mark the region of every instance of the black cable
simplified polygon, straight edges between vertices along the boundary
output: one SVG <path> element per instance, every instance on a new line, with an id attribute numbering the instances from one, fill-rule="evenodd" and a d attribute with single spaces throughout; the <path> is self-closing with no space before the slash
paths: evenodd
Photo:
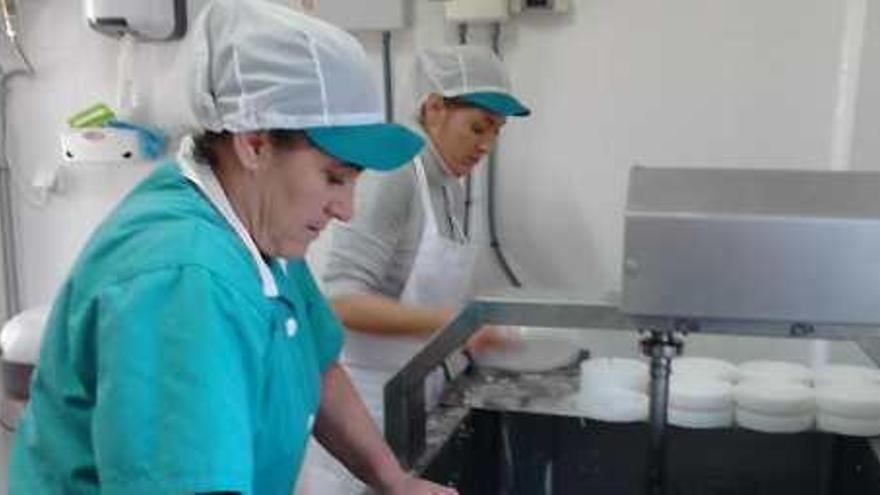
<path id="1" fill-rule="evenodd" d="M 490 153 L 487 174 L 487 190 L 488 230 L 490 241 L 490 246 L 504 274 L 513 287 L 522 288 L 522 283 L 511 268 L 503 251 L 498 237 L 497 230 L 495 207 L 496 200 L 495 195 L 495 191 L 497 172 L 497 154 L 495 149 Z M 492 48 L 496 55 L 501 59 L 500 48 L 500 34 L 501 30 L 500 23 L 494 23 L 492 34 Z"/>
<path id="2" fill-rule="evenodd" d="M 500 46 L 501 24 L 497 22 L 492 24 L 492 35 L 491 39 L 492 47 L 493 52 L 501 59 Z"/>
<path id="3" fill-rule="evenodd" d="M 394 118 L 393 93 L 392 80 L 393 71 L 392 67 L 391 42 L 391 31 L 382 31 L 383 58 L 384 83 L 385 101 L 385 117 L 387 122 L 392 122 Z"/>
<path id="4" fill-rule="evenodd" d="M 490 245 L 502 270 L 510 283 L 517 288 L 521 288 L 523 285 L 510 266 L 498 240 L 495 207 L 496 200 L 495 195 L 495 189 L 497 162 L 494 151 L 489 157 L 487 182 L 488 182 L 487 192 L 488 226 L 490 241 Z"/>
<path id="5" fill-rule="evenodd" d="M 463 231 L 466 239 L 470 239 L 470 212 L 473 202 L 472 198 L 473 190 L 472 177 L 469 173 L 465 180 L 465 200 L 464 204 L 465 208 L 464 213 Z"/>
<path id="6" fill-rule="evenodd" d="M 472 175 L 468 174 L 465 179 L 465 193 L 463 230 L 466 238 L 470 239 L 470 216 L 473 199 L 473 180 Z M 468 25 L 465 23 L 459 23 L 458 27 L 459 45 L 467 45 Z"/>

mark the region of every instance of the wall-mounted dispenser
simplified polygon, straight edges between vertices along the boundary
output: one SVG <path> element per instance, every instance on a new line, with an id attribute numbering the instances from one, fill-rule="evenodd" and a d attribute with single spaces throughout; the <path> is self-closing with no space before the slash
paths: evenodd
<path id="1" fill-rule="evenodd" d="M 445 4 L 446 17 L 448 21 L 462 23 L 489 23 L 504 22 L 508 20 L 509 16 L 509 11 L 508 0 L 447 0 Z"/>
<path id="2" fill-rule="evenodd" d="M 84 0 L 84 10 L 89 25 L 94 29 L 109 36 L 118 37 L 129 34 L 141 41 L 167 41 L 182 38 L 187 29 L 186 0 Z"/>
<path id="3" fill-rule="evenodd" d="M 293 5 L 302 10 L 350 31 L 358 32 L 363 31 L 380 31 L 404 29 L 410 24 L 411 1 L 406 0 L 293 0 Z"/>
<path id="4" fill-rule="evenodd" d="M 511 0 L 510 6 L 513 13 L 530 12 L 564 13 L 569 11 L 570 7 L 570 0 Z"/>

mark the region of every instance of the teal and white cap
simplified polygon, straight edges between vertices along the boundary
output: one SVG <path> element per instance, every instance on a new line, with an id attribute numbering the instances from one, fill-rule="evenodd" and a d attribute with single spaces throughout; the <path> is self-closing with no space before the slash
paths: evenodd
<path id="1" fill-rule="evenodd" d="M 436 93 L 449 98 L 456 98 L 503 116 L 527 116 L 532 112 L 513 95 L 507 71 L 500 60 L 492 51 L 485 47 L 469 45 L 423 48 L 417 53 L 415 65 L 414 85 L 416 108 L 420 107 L 429 94 Z"/>
<path id="2" fill-rule="evenodd" d="M 206 7 L 196 22 L 191 37 L 189 100 L 197 124 L 202 130 L 239 132 L 276 129 L 303 130 L 311 141 L 324 152 L 342 161 L 365 168 L 389 170 L 409 162 L 423 147 L 424 141 L 420 136 L 403 126 L 385 122 L 382 98 L 374 81 L 364 49 L 353 36 L 334 26 L 285 6 L 261 0 L 215 0 Z"/>

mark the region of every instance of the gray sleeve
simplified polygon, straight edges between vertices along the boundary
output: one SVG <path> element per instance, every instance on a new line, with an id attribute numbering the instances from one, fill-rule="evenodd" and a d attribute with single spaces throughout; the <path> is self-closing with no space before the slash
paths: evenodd
<path id="1" fill-rule="evenodd" d="M 383 285 L 387 275 L 394 262 L 393 258 L 399 242 L 410 228 L 416 182 L 411 166 L 406 166 L 389 173 L 364 172 L 357 187 L 354 216 L 350 222 L 338 224 L 334 232 L 323 281 L 328 294 L 332 297 L 346 294 L 372 292 L 387 293 Z"/>

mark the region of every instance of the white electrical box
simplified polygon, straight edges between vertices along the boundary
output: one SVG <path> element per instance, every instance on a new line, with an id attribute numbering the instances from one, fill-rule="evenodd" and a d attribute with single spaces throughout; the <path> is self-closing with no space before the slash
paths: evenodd
<path id="1" fill-rule="evenodd" d="M 350 31 L 386 31 L 402 29 L 409 25 L 409 7 L 411 0 L 293 0 L 293 5 L 299 9 L 329 22 Z"/>
<path id="2" fill-rule="evenodd" d="M 570 7 L 570 0 L 510 0 L 511 11 L 515 13 L 528 12 L 537 12 L 560 13 L 567 12 Z"/>
<path id="3" fill-rule="evenodd" d="M 509 17 L 509 0 L 449 0 L 445 2 L 446 16 L 450 22 L 467 23 L 486 23 L 505 22 Z"/>
<path id="4" fill-rule="evenodd" d="M 142 41 L 162 41 L 178 39 L 184 36 L 187 27 L 186 0 L 84 0 L 84 10 L 88 24 L 94 29 L 109 36 L 120 37 L 125 34 L 129 34 Z"/>

